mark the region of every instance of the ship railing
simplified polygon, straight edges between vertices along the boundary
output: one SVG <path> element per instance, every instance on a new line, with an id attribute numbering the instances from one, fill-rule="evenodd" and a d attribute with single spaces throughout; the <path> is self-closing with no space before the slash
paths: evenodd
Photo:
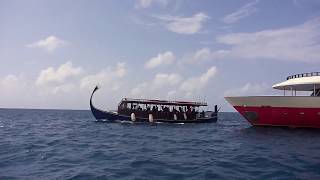
<path id="1" fill-rule="evenodd" d="M 298 78 L 305 77 L 320 76 L 320 72 L 311 72 L 309 73 L 302 73 L 289 76 L 286 78 L 288 80 Z"/>
<path id="2" fill-rule="evenodd" d="M 169 103 L 174 105 L 175 103 L 178 107 L 179 105 L 183 106 L 185 104 L 191 104 L 199 106 L 207 106 L 207 103 L 205 102 L 193 102 L 179 101 L 175 101 L 157 100 L 143 99 L 127 98 L 123 98 L 121 102 L 119 103 L 124 102 L 133 102 L 131 101 L 138 103 L 148 103 L 152 104 L 155 103 L 155 104 L 160 103 L 158 104 L 165 103 Z"/>

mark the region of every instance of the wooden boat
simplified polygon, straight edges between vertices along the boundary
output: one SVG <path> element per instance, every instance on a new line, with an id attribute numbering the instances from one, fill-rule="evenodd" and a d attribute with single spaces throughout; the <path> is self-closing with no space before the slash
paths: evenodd
<path id="1" fill-rule="evenodd" d="M 117 112 L 101 110 L 93 106 L 92 99 L 94 94 L 98 89 L 97 85 L 93 91 L 90 98 L 90 105 L 91 111 L 94 117 L 99 121 L 103 120 L 106 121 L 119 121 L 148 122 L 154 122 L 177 123 L 202 123 L 217 122 L 218 109 L 216 104 L 215 107 L 215 111 L 199 111 L 199 107 L 207 106 L 207 103 L 203 102 L 197 102 L 175 101 L 154 100 L 142 99 L 135 99 L 123 98 L 121 102 L 119 103 Z"/>

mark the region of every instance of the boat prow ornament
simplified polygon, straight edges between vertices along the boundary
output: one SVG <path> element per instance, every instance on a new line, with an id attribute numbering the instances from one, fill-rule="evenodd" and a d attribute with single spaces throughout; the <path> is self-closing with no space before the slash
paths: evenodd
<path id="1" fill-rule="evenodd" d="M 118 106 L 117 112 L 108 111 L 99 109 L 94 106 L 92 101 L 94 93 L 100 88 L 96 86 L 93 91 L 90 98 L 90 105 L 91 111 L 94 117 L 99 121 L 113 121 L 118 120 L 122 121 L 143 122 L 148 122 L 152 123 L 156 122 L 175 123 L 203 123 L 216 122 L 218 117 L 218 112 L 219 110 L 217 105 L 213 106 L 215 107 L 214 111 L 204 111 L 202 108 L 208 106 L 206 102 L 179 101 L 173 101 L 150 99 L 143 99 L 123 98 L 120 102 Z"/>

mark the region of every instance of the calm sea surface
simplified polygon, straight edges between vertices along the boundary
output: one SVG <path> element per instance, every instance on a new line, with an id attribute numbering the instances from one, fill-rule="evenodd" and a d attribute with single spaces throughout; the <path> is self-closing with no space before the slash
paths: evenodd
<path id="1" fill-rule="evenodd" d="M 0 109 L 0 179 L 215 179 L 320 179 L 320 130 L 315 130 L 276 128 L 264 128 L 250 127 L 245 120 L 236 113 L 220 113 L 218 122 L 209 124 L 154 124 L 108 123 L 95 122 L 90 111 L 38 110 L 20 110 Z"/>

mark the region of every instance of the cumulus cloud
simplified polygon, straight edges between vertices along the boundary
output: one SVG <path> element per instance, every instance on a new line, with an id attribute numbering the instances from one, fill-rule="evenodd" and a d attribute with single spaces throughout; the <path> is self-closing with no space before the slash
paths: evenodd
<path id="1" fill-rule="evenodd" d="M 70 83 L 65 83 L 67 84 L 63 84 L 53 87 L 52 92 L 53 94 L 57 94 L 61 92 L 63 93 L 67 93 L 70 92 L 76 88 L 77 88 L 76 84 Z"/>
<path id="2" fill-rule="evenodd" d="M 175 98 L 177 95 L 177 90 L 172 90 L 168 92 L 167 95 L 168 98 Z"/>
<path id="3" fill-rule="evenodd" d="M 13 85 L 17 83 L 18 81 L 18 77 L 14 75 L 11 74 L 6 76 L 0 81 L 2 83 L 0 84 L 6 86 L 9 85 Z"/>
<path id="4" fill-rule="evenodd" d="M 0 78 L 0 92 L 8 91 L 6 92 L 14 91 L 18 89 L 24 84 L 22 79 L 24 78 L 22 76 L 18 76 L 10 74 L 4 77 Z"/>
<path id="5" fill-rule="evenodd" d="M 204 48 L 198 50 L 191 55 L 191 57 L 187 57 L 190 62 L 198 62 L 207 60 L 216 59 L 220 59 L 225 57 L 229 55 L 229 50 L 219 50 L 213 51 L 209 48 L 208 47 L 204 47 Z"/>
<path id="6" fill-rule="evenodd" d="M 95 73 L 89 74 L 81 67 L 74 65 L 70 62 L 67 62 L 56 67 L 51 67 L 45 68 L 39 72 L 38 76 L 34 79 L 23 75 L 15 75 L 11 74 L 1 77 L 0 78 L 0 92 L 3 96 L 0 96 L 0 105 L 6 107 L 16 107 L 20 108 L 24 107 L 33 108 L 69 108 L 76 109 L 74 108 L 87 109 L 88 107 L 88 99 L 95 85 L 101 84 L 104 90 L 99 92 L 105 93 L 104 92 L 110 93 L 112 90 L 112 96 L 104 96 L 109 98 L 107 103 L 101 99 L 96 99 L 97 104 L 107 105 L 114 108 L 123 94 L 126 94 L 130 86 L 130 81 L 128 80 L 124 87 L 123 79 L 127 73 L 126 63 L 119 63 L 116 65 L 108 67 Z"/>
<path id="7" fill-rule="evenodd" d="M 150 69 L 157 67 L 161 65 L 168 65 L 173 63 L 175 59 L 175 58 L 174 54 L 170 51 L 166 51 L 168 52 L 161 53 L 157 55 L 158 56 L 151 58 L 147 63 L 146 61 L 145 68 Z"/>
<path id="8" fill-rule="evenodd" d="M 234 58 L 241 59 L 267 59 L 282 60 L 315 63 L 319 62 L 320 56 L 320 18 L 316 18 L 306 22 L 301 25 L 290 27 L 277 29 L 273 29 L 250 33 L 233 33 L 220 36 L 217 37 L 217 42 L 230 47 L 226 49 L 212 50 L 205 48 L 198 51 L 193 56 L 195 60 L 212 59 Z"/>
<path id="9" fill-rule="evenodd" d="M 22 74 L 16 75 L 18 74 L 9 74 L 2 77 L 0 77 L 0 94 L 1 92 L 0 100 L 0 104 L 2 107 L 15 108 L 23 108 L 27 107 L 29 108 L 34 107 L 34 103 L 40 99 L 36 99 L 35 93 L 36 95 L 38 89 L 34 88 L 34 83 L 24 75 Z"/>
<path id="10" fill-rule="evenodd" d="M 41 48 L 47 50 L 48 52 L 52 52 L 58 48 L 61 47 L 62 47 L 69 43 L 68 42 L 64 40 L 58 38 L 52 35 L 44 39 L 27 45 L 27 47 L 34 48 Z"/>
<path id="11" fill-rule="evenodd" d="M 217 68 L 214 66 L 213 66 L 209 68 L 205 73 L 198 77 L 192 77 L 183 82 L 180 87 L 180 90 L 186 93 L 187 96 L 191 96 L 192 94 L 201 90 L 209 83 L 210 79 L 214 78 L 217 72 Z"/>
<path id="12" fill-rule="evenodd" d="M 199 12 L 191 17 L 187 17 L 169 16 L 168 15 L 162 16 L 154 16 L 159 19 L 165 23 L 165 26 L 169 31 L 174 32 L 180 34 L 186 34 L 188 35 L 197 33 L 202 29 L 203 25 L 209 18 L 205 13 Z"/>
<path id="13" fill-rule="evenodd" d="M 242 19 L 249 16 L 258 11 L 259 10 L 255 7 L 259 1 L 257 0 L 255 0 L 243 6 L 234 12 L 228 15 L 223 18 L 223 22 L 228 23 L 234 23 L 241 19 Z"/>
<path id="14" fill-rule="evenodd" d="M 240 96 L 251 95 L 249 96 L 256 95 L 261 95 L 269 90 L 271 86 L 269 86 L 265 83 L 256 84 L 248 83 L 240 87 L 232 89 L 230 89 L 224 92 L 224 95 L 227 96 Z"/>
<path id="15" fill-rule="evenodd" d="M 153 85 L 157 87 L 159 87 L 169 85 L 175 85 L 177 84 L 182 80 L 182 76 L 176 73 L 169 74 L 161 73 L 157 73 L 153 81 Z"/>
<path id="16" fill-rule="evenodd" d="M 205 72 L 199 76 L 190 77 L 188 78 L 176 73 L 170 73 L 168 74 L 164 73 L 160 73 L 156 74 L 152 80 L 148 82 L 144 82 L 139 84 L 132 89 L 130 93 L 132 97 L 143 98 L 168 98 L 172 99 L 181 98 L 192 98 L 196 97 L 199 93 L 203 91 L 205 87 L 209 84 L 211 79 L 215 77 L 217 72 L 217 68 L 213 66 Z"/>
<path id="17" fill-rule="evenodd" d="M 145 95 L 145 91 L 147 91 L 149 87 L 148 83 L 144 82 L 144 83 L 139 84 L 131 90 L 130 94 L 135 97 L 144 98 L 145 98 L 144 93 Z"/>
<path id="18" fill-rule="evenodd" d="M 131 90 L 130 94 L 136 97 L 138 96 L 140 97 L 144 97 L 147 95 L 156 95 L 154 94 L 160 95 L 160 93 L 163 97 L 164 93 L 162 92 L 167 92 L 168 88 L 173 87 L 177 85 L 181 82 L 183 78 L 180 74 L 174 73 L 169 74 L 163 73 L 159 73 L 155 75 L 151 82 L 144 82 L 139 84 Z"/>
<path id="19" fill-rule="evenodd" d="M 81 79 L 80 86 L 82 88 L 87 88 L 91 89 L 92 88 L 96 85 L 98 84 L 101 85 L 105 85 L 107 90 L 108 89 L 114 91 L 118 90 L 120 87 L 120 82 L 119 80 L 125 76 L 127 72 L 126 64 L 124 62 L 120 62 L 114 67 L 110 66 L 106 68 L 98 73 L 86 76 Z"/>
<path id="20" fill-rule="evenodd" d="M 36 81 L 36 85 L 44 86 L 48 85 L 52 85 L 62 83 L 64 83 L 68 78 L 75 77 L 81 74 L 83 71 L 81 67 L 74 67 L 71 62 L 65 62 L 67 63 L 63 64 L 55 70 L 55 68 L 51 67 L 48 68 L 41 71 Z"/>
<path id="21" fill-rule="evenodd" d="M 154 4 L 158 4 L 164 6 L 166 6 L 168 4 L 168 0 L 137 0 L 135 6 L 135 8 L 146 8 L 150 7 Z"/>

